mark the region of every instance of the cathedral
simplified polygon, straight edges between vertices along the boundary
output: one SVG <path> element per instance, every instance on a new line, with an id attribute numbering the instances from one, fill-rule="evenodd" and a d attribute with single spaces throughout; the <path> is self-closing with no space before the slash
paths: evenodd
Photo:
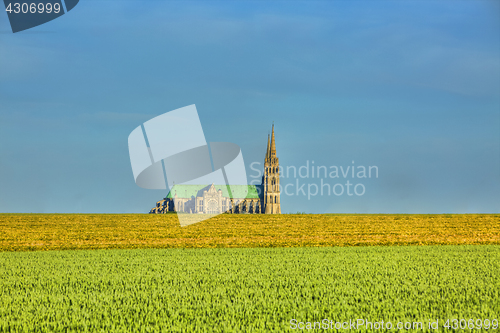
<path id="1" fill-rule="evenodd" d="M 223 213 L 236 214 L 281 214 L 279 180 L 279 160 L 276 154 L 274 127 L 273 123 L 271 137 L 268 136 L 267 148 L 264 163 L 264 171 L 261 185 L 231 185 L 230 188 L 226 185 L 174 185 L 166 197 L 162 200 L 157 202 L 155 207 L 151 209 L 150 214 L 164 214 L 170 212 L 178 212 L 198 214 L 219 214 Z"/>

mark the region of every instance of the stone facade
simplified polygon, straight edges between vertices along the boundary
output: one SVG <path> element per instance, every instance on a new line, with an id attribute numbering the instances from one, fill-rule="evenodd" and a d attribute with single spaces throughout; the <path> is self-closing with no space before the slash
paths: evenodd
<path id="1" fill-rule="evenodd" d="M 273 124 L 271 139 L 268 135 L 268 141 L 264 166 L 264 172 L 261 185 L 232 185 L 229 189 L 227 185 L 174 185 L 167 196 L 163 199 L 157 202 L 155 207 L 151 209 L 150 213 L 155 214 L 162 214 L 177 211 L 175 212 L 206 214 L 220 214 L 225 212 L 236 214 L 246 213 L 253 214 L 281 214 L 279 180 L 279 160 L 276 156 L 274 129 Z"/>

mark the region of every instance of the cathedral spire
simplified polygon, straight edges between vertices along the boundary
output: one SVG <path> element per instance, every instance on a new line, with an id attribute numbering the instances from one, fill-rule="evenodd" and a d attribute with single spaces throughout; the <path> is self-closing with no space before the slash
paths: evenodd
<path id="1" fill-rule="evenodd" d="M 262 204 L 265 214 L 281 214 L 280 195 L 280 171 L 279 160 L 276 154 L 276 149 L 274 128 L 274 124 L 273 122 L 271 135 L 268 135 L 268 143 L 265 163 L 264 172 L 262 179 L 262 185 L 263 191 Z"/>
<path id="2" fill-rule="evenodd" d="M 270 157 L 276 157 L 276 148 L 275 143 L 274 128 L 274 124 L 273 122 L 272 129 L 271 144 L 270 153 Z"/>
<path id="3" fill-rule="evenodd" d="M 265 159 L 267 160 L 270 156 L 270 137 L 268 133 L 268 142 L 267 146 L 266 155 Z"/>

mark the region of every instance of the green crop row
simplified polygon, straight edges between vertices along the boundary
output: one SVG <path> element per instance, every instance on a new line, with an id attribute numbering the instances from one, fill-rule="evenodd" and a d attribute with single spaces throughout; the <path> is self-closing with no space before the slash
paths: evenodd
<path id="1" fill-rule="evenodd" d="M 359 319 L 375 322 L 409 323 L 422 322 L 425 329 L 430 321 L 439 320 L 440 329 L 431 331 L 450 332 L 442 327 L 445 319 L 500 319 L 500 246 L 485 245 L 481 246 L 426 246 L 286 248 L 102 250 L 27 252 L 0 252 L 0 332 L 78 332 L 85 331 L 108 332 L 235 332 L 310 331 L 291 328 L 293 319 L 298 323 L 317 322 L 325 319 L 344 322 Z"/>

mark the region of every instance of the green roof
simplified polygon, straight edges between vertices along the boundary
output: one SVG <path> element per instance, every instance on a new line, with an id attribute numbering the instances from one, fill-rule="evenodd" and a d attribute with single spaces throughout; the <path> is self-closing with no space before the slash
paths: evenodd
<path id="1" fill-rule="evenodd" d="M 174 185 L 166 197 L 167 198 L 173 198 L 177 193 L 177 197 L 182 198 L 188 198 L 202 196 L 204 191 L 209 189 L 212 185 Z M 231 188 L 232 198 L 243 199 L 241 198 L 258 199 L 259 195 L 258 189 L 262 186 L 254 185 L 233 185 L 229 187 Z M 216 190 L 222 190 L 222 197 L 231 197 L 228 192 L 228 185 L 217 185 L 213 184 Z"/>

